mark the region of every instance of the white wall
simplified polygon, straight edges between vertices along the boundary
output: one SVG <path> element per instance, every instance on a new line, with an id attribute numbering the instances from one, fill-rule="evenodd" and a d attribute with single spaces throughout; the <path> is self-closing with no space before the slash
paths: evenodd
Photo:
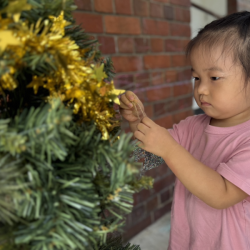
<path id="1" fill-rule="evenodd" d="M 204 27 L 207 24 L 216 19 L 216 18 L 212 16 L 207 14 L 200 10 L 192 6 L 191 7 L 191 24 L 190 22 L 191 28 L 191 38 L 195 37 L 200 29 Z M 220 16 L 225 16 L 227 13 L 227 0 L 191 0 L 191 2 L 196 4 L 209 10 Z M 196 103 L 195 99 L 193 99 L 193 109 L 195 109 L 199 108 L 197 104 Z"/>

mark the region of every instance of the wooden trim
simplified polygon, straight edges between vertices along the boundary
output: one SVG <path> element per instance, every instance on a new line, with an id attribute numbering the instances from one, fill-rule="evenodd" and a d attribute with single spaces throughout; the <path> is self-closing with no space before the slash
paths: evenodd
<path id="1" fill-rule="evenodd" d="M 223 16 L 218 15 L 215 13 L 209 10 L 208 10 L 205 8 L 201 6 L 194 3 L 191 3 L 191 7 L 192 6 L 202 11 L 207 14 L 211 15 L 216 18 L 218 19 L 222 17 Z"/>
<path id="2" fill-rule="evenodd" d="M 238 11 L 237 8 L 237 0 L 227 0 L 227 10 L 228 14 L 230 14 L 234 13 Z"/>

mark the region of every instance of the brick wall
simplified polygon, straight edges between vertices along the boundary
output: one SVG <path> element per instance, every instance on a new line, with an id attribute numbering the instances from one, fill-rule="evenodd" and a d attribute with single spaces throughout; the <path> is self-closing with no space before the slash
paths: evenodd
<path id="1" fill-rule="evenodd" d="M 74 0 L 78 7 L 74 14 L 77 23 L 81 23 L 85 31 L 97 38 L 101 44 L 100 49 L 104 55 L 112 58 L 117 73 L 114 81 L 115 87 L 134 91 L 144 103 L 147 115 L 160 125 L 169 128 L 175 123 L 193 114 L 192 108 L 192 86 L 190 80 L 190 69 L 185 59 L 184 47 L 188 43 L 190 36 L 190 0 Z M 171 209 L 172 196 L 175 177 L 165 164 L 155 169 L 148 171 L 147 175 L 155 178 L 154 190 L 144 190 L 134 196 L 134 212 L 128 216 L 124 235 L 124 239 L 129 239 L 154 222 Z M 123 123 L 122 127 L 129 132 L 127 124 Z"/>

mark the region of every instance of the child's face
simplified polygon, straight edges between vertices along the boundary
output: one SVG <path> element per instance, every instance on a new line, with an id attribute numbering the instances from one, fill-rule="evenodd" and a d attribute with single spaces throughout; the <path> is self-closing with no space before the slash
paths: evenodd
<path id="1" fill-rule="evenodd" d="M 244 122 L 250 119 L 250 88 L 248 87 L 246 96 L 243 88 L 245 79 L 241 65 L 234 62 L 232 56 L 228 53 L 222 54 L 222 48 L 219 46 L 210 50 L 206 50 L 200 46 L 192 51 L 190 58 L 192 69 L 192 75 L 195 79 L 194 97 L 198 105 L 208 116 L 212 117 L 210 125 L 225 127 L 233 126 Z M 211 105 L 201 104 L 203 102 L 209 103 Z"/>

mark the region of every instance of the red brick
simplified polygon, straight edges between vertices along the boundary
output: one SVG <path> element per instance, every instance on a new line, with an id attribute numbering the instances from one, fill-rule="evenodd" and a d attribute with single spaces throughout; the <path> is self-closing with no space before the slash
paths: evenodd
<path id="1" fill-rule="evenodd" d="M 158 209 L 154 212 L 154 218 L 155 222 L 157 220 L 170 211 L 171 211 L 172 202 L 171 202 L 169 203 L 168 203 L 162 207 Z"/>
<path id="2" fill-rule="evenodd" d="M 161 203 L 164 203 L 168 201 L 171 197 L 170 190 L 168 190 L 164 191 L 161 195 Z"/>
<path id="3" fill-rule="evenodd" d="M 151 217 L 149 214 L 147 217 L 140 222 L 128 229 L 126 231 L 123 235 L 123 237 L 122 237 L 124 242 L 128 241 L 129 240 L 137 234 L 147 227 L 152 223 L 151 218 Z"/>
<path id="4" fill-rule="evenodd" d="M 157 193 L 165 189 L 171 185 L 175 182 L 175 175 L 173 174 L 169 175 L 168 175 L 158 181 L 155 181 L 154 184 L 154 191 Z"/>
<path id="5" fill-rule="evenodd" d="M 168 55 L 146 55 L 148 56 L 144 56 L 144 65 L 145 69 L 149 69 L 164 68 L 170 67 L 170 56 Z"/>
<path id="6" fill-rule="evenodd" d="M 77 24 L 82 24 L 82 28 L 87 32 L 92 33 L 102 33 L 103 31 L 102 17 L 101 15 L 91 14 L 79 12 L 73 12 L 73 17 L 76 21 Z"/>
<path id="7" fill-rule="evenodd" d="M 188 9 L 184 9 L 176 7 L 175 10 L 175 20 L 189 23 L 190 21 L 190 10 Z"/>
<path id="8" fill-rule="evenodd" d="M 147 105 L 149 106 L 144 106 L 144 110 L 148 117 L 152 119 L 153 117 L 153 109 L 152 105 Z"/>
<path id="9" fill-rule="evenodd" d="M 138 89 L 143 88 L 144 88 L 152 85 L 150 85 L 150 80 L 142 82 L 139 82 L 141 83 L 135 82 L 135 88 L 140 88 Z"/>
<path id="10" fill-rule="evenodd" d="M 164 72 L 152 72 L 152 76 L 151 77 L 153 86 L 154 85 L 159 85 L 164 83 L 165 81 L 165 77 Z"/>
<path id="11" fill-rule="evenodd" d="M 187 63 L 186 56 L 184 55 L 172 55 L 172 66 L 175 67 L 182 67 L 187 65 Z"/>
<path id="12" fill-rule="evenodd" d="M 190 37 L 190 25 L 188 24 L 172 23 L 171 26 L 171 35 L 173 36 L 177 36 Z"/>
<path id="13" fill-rule="evenodd" d="M 100 0 L 95 0 L 95 10 L 98 12 L 113 13 L 113 4 L 112 2 L 114 1 L 110 0 L 104 0 L 106 1 Z"/>
<path id="14" fill-rule="evenodd" d="M 158 200 L 157 196 L 156 196 L 152 198 L 147 202 L 146 207 L 147 213 L 149 213 L 157 208 L 158 204 Z"/>
<path id="15" fill-rule="evenodd" d="M 149 41 L 147 38 L 136 38 L 134 39 L 135 43 L 135 49 L 136 53 L 144 53 L 149 51 L 150 50 Z"/>
<path id="16" fill-rule="evenodd" d="M 146 171 L 145 175 L 148 176 L 152 177 L 154 180 L 157 178 L 158 173 L 157 172 L 157 168 L 159 167 L 151 169 L 147 171 Z M 151 195 L 152 198 L 152 193 Z M 152 190 L 150 191 L 152 192 Z"/>
<path id="17" fill-rule="evenodd" d="M 128 129 L 129 129 L 129 125 L 128 122 L 123 119 L 122 119 L 121 123 L 120 126 L 121 124 L 121 129 L 127 133 L 129 132 L 127 131 L 125 130 Z M 132 131 L 129 130 L 130 133 Z"/>
<path id="18" fill-rule="evenodd" d="M 191 96 L 186 98 L 180 99 L 178 101 L 178 110 L 184 109 L 192 107 L 193 100 L 193 96 Z"/>
<path id="19" fill-rule="evenodd" d="M 162 18 L 163 16 L 163 6 L 160 4 L 154 3 L 150 3 L 150 15 L 151 17 Z"/>
<path id="20" fill-rule="evenodd" d="M 163 13 L 164 11 L 164 18 L 169 20 L 173 20 L 174 18 L 174 8 L 171 6 L 164 6 Z"/>
<path id="21" fill-rule="evenodd" d="M 165 162 L 164 163 L 157 167 L 158 175 L 160 177 L 164 177 L 170 174 L 172 174 L 172 172 L 168 167 Z"/>
<path id="22" fill-rule="evenodd" d="M 137 73 L 135 76 L 135 81 L 140 83 L 141 82 L 147 81 L 150 80 L 150 74 L 148 72 L 145 72 L 141 73 Z"/>
<path id="23" fill-rule="evenodd" d="M 133 53 L 134 51 L 134 42 L 133 38 L 129 37 L 119 37 L 118 40 L 118 49 L 120 53 Z"/>
<path id="24" fill-rule="evenodd" d="M 174 7 L 175 19 L 175 20 L 180 21 L 182 21 L 182 17 L 183 19 L 182 14 L 183 9 L 178 7 L 176 7 L 175 9 Z"/>
<path id="25" fill-rule="evenodd" d="M 138 88 L 146 87 L 150 85 L 150 74 L 146 72 L 142 73 L 139 73 L 135 75 L 135 87 Z"/>
<path id="26" fill-rule="evenodd" d="M 143 216 L 144 218 L 146 213 L 145 207 L 144 205 L 141 205 L 134 207 L 132 213 L 131 212 L 131 217 L 133 224 L 137 223 L 138 221 L 142 220 Z"/>
<path id="27" fill-rule="evenodd" d="M 151 41 L 151 51 L 154 52 L 163 52 L 164 50 L 164 43 L 163 39 L 159 38 L 152 38 Z"/>
<path id="28" fill-rule="evenodd" d="M 132 74 L 120 74 L 115 76 L 114 81 L 116 88 L 126 89 L 127 90 L 131 90 L 134 86 L 134 78 Z"/>
<path id="29" fill-rule="evenodd" d="M 141 91 L 141 90 L 136 89 L 133 91 L 141 101 L 143 103 L 147 102 L 146 94 L 145 91 Z"/>
<path id="30" fill-rule="evenodd" d="M 124 14 L 131 15 L 132 13 L 131 9 L 131 5 L 130 1 L 119 0 L 115 0 L 116 12 L 118 14 Z"/>
<path id="31" fill-rule="evenodd" d="M 154 0 L 155 2 L 168 3 L 170 1 L 168 0 Z"/>
<path id="32" fill-rule="evenodd" d="M 178 79 L 179 81 L 190 80 L 191 78 L 191 70 L 189 69 L 184 69 L 186 70 L 182 70 L 178 72 Z"/>
<path id="33" fill-rule="evenodd" d="M 184 95 L 186 95 L 193 92 L 193 89 L 191 81 L 190 83 L 183 83 L 177 84 L 174 86 L 173 87 L 173 93 L 174 97 Z"/>
<path id="34" fill-rule="evenodd" d="M 175 114 L 173 116 L 173 120 L 175 124 L 178 124 L 180 121 L 185 119 L 189 116 L 190 116 L 194 115 L 193 110 L 189 109 L 191 110 L 189 110 Z"/>
<path id="35" fill-rule="evenodd" d="M 146 91 L 146 94 L 149 101 L 156 101 L 165 99 L 171 97 L 171 87 L 167 86 L 167 87 L 158 88 L 149 90 Z"/>
<path id="36" fill-rule="evenodd" d="M 184 39 L 186 40 L 181 40 L 183 51 L 186 51 L 187 46 L 190 41 L 190 39 Z"/>
<path id="37" fill-rule="evenodd" d="M 134 202 L 134 206 L 136 206 L 141 203 L 150 198 L 150 190 L 143 189 L 143 190 L 138 193 L 135 193 L 133 196 Z"/>
<path id="38" fill-rule="evenodd" d="M 166 21 L 162 21 L 151 19 L 144 19 L 143 22 L 143 32 L 144 34 L 153 35 L 165 36 L 169 35 L 169 23 Z"/>
<path id="39" fill-rule="evenodd" d="M 167 102 L 160 102 L 162 103 L 158 103 L 154 104 L 154 115 L 157 116 L 165 115 L 167 113 L 168 103 L 169 102 L 165 103 Z"/>
<path id="40" fill-rule="evenodd" d="M 167 52 L 174 52 L 183 51 L 182 44 L 183 43 L 179 40 L 175 39 L 167 39 L 165 42 L 165 48 Z"/>
<path id="41" fill-rule="evenodd" d="M 190 9 L 187 9 L 183 10 L 183 21 L 186 22 L 190 23 L 191 19 L 191 16 Z"/>
<path id="42" fill-rule="evenodd" d="M 149 15 L 149 6 L 147 1 L 141 0 L 135 0 L 133 1 L 134 5 L 133 3 L 134 10 L 134 14 L 137 16 L 143 16 L 145 17 Z"/>
<path id="43" fill-rule="evenodd" d="M 190 6 L 190 0 L 170 0 L 170 3 L 177 5 L 188 6 Z"/>
<path id="44" fill-rule="evenodd" d="M 104 54 L 114 54 L 115 52 L 115 42 L 113 37 L 103 36 L 99 36 L 98 39 L 99 43 L 101 44 L 100 49 L 100 51 Z"/>
<path id="45" fill-rule="evenodd" d="M 166 75 L 165 76 L 166 82 L 171 83 L 172 82 L 176 82 L 177 80 L 178 75 L 176 71 L 172 70 L 168 70 L 170 71 L 166 71 Z"/>
<path id="46" fill-rule="evenodd" d="M 126 57 L 118 56 L 116 57 L 112 57 L 112 60 L 114 64 L 116 72 L 126 72 L 137 71 L 142 70 L 142 61 L 140 57 L 132 56 Z"/>
<path id="47" fill-rule="evenodd" d="M 74 3 L 77 5 L 78 9 L 83 10 L 92 10 L 92 7 L 91 0 L 74 0 Z"/>
<path id="48" fill-rule="evenodd" d="M 126 34 L 137 35 L 141 34 L 141 31 L 140 22 L 139 18 L 130 17 L 110 16 L 105 16 L 105 23 L 106 31 L 107 33 L 122 34 Z"/>
<path id="49" fill-rule="evenodd" d="M 178 100 L 174 100 L 176 99 L 168 101 L 167 102 L 159 103 L 154 104 L 154 112 L 155 116 L 160 116 L 165 115 L 178 110 L 178 104 L 179 106 Z"/>
<path id="50" fill-rule="evenodd" d="M 165 128 L 172 128 L 173 124 L 173 119 L 172 115 L 170 115 L 160 118 L 154 120 L 157 124 Z"/>

